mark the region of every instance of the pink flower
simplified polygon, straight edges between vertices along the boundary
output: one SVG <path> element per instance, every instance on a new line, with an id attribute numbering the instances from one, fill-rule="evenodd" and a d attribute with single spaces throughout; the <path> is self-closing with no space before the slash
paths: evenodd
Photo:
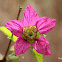
<path id="1" fill-rule="evenodd" d="M 33 47 L 38 53 L 46 55 L 51 55 L 50 48 L 49 49 L 50 45 L 49 42 L 42 36 L 38 37 L 38 39 L 36 39 L 37 33 L 38 32 L 41 34 L 45 34 L 52 30 L 54 28 L 56 21 L 56 19 L 51 19 L 47 17 L 43 17 L 39 18 L 38 15 L 33 8 L 29 5 L 28 6 L 25 11 L 23 15 L 23 17 L 22 21 L 13 20 L 7 21 L 9 22 L 5 24 L 6 28 L 10 30 L 14 35 L 18 37 L 18 38 L 14 45 L 15 51 L 15 56 L 19 55 L 26 52 L 30 47 L 31 46 L 30 41 L 31 43 L 34 38 L 34 42 L 32 44 Z M 24 38 L 22 38 L 22 36 L 23 34 Z"/>

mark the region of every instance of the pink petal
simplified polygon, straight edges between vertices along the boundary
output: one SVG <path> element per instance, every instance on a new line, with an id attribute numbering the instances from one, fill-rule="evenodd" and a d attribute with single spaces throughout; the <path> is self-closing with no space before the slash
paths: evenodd
<path id="1" fill-rule="evenodd" d="M 48 41 L 42 36 L 41 36 L 36 40 L 34 41 L 32 45 L 33 47 L 38 53 L 46 55 L 51 55 L 51 52 L 49 47 L 50 45 Z"/>
<path id="2" fill-rule="evenodd" d="M 29 5 L 28 6 L 25 11 L 23 15 L 23 20 L 22 20 L 25 27 L 28 26 L 34 26 L 36 22 L 37 19 L 39 18 L 38 15 L 33 8 Z"/>
<path id="3" fill-rule="evenodd" d="M 26 41 L 22 38 L 18 38 L 14 45 L 15 51 L 15 56 L 19 55 L 26 52 L 30 47 L 30 43 Z"/>
<path id="4" fill-rule="evenodd" d="M 39 19 L 37 23 L 37 28 L 39 33 L 41 34 L 45 34 L 52 30 L 54 28 L 56 21 L 56 19 L 52 19 L 45 17 L 43 17 Z"/>
<path id="5" fill-rule="evenodd" d="M 9 22 L 5 24 L 6 28 L 10 30 L 15 36 L 20 37 L 22 36 L 22 27 L 23 29 L 22 21 L 12 20 L 11 21 L 7 21 Z"/>

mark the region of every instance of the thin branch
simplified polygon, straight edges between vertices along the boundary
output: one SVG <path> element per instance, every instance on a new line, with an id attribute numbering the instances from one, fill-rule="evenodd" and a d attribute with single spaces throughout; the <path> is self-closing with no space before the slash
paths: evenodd
<path id="1" fill-rule="evenodd" d="M 10 40 L 8 46 L 8 47 L 6 51 L 2 62 L 5 62 L 6 61 L 6 57 L 8 53 L 12 40 Z M 19 11 L 16 19 L 18 20 L 20 15 L 20 13 L 22 9 L 22 8 L 19 7 Z M 12 35 L 13 37 L 13 34 Z"/>
<path id="2" fill-rule="evenodd" d="M 16 19 L 18 20 L 20 15 L 20 13 L 22 9 L 22 8 L 19 7 L 19 11 Z"/>

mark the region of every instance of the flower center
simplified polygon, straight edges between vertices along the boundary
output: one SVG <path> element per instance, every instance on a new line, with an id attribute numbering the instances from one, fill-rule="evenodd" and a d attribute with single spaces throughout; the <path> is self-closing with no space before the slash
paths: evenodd
<path id="1" fill-rule="evenodd" d="M 30 26 L 28 27 L 24 27 L 23 30 L 23 34 L 26 40 L 32 40 L 36 38 L 37 34 L 37 30 L 36 26 Z"/>

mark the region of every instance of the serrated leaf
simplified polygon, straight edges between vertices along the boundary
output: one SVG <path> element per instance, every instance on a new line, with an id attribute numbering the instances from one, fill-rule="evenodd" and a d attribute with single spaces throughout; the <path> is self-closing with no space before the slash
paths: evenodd
<path id="1" fill-rule="evenodd" d="M 10 51 L 14 51 L 14 46 L 15 45 L 11 46 Z"/>
<path id="2" fill-rule="evenodd" d="M 43 55 L 38 53 L 35 49 L 33 49 L 33 53 L 34 59 L 35 59 L 39 62 L 43 62 Z"/>
<path id="3" fill-rule="evenodd" d="M 12 35 L 11 31 L 7 29 L 7 28 L 3 26 L 4 27 L 0 27 L 0 31 L 1 31 L 6 35 L 7 35 L 9 39 L 13 40 L 15 42 L 16 41 L 18 37 L 17 38 L 14 34 L 12 38 Z"/>

